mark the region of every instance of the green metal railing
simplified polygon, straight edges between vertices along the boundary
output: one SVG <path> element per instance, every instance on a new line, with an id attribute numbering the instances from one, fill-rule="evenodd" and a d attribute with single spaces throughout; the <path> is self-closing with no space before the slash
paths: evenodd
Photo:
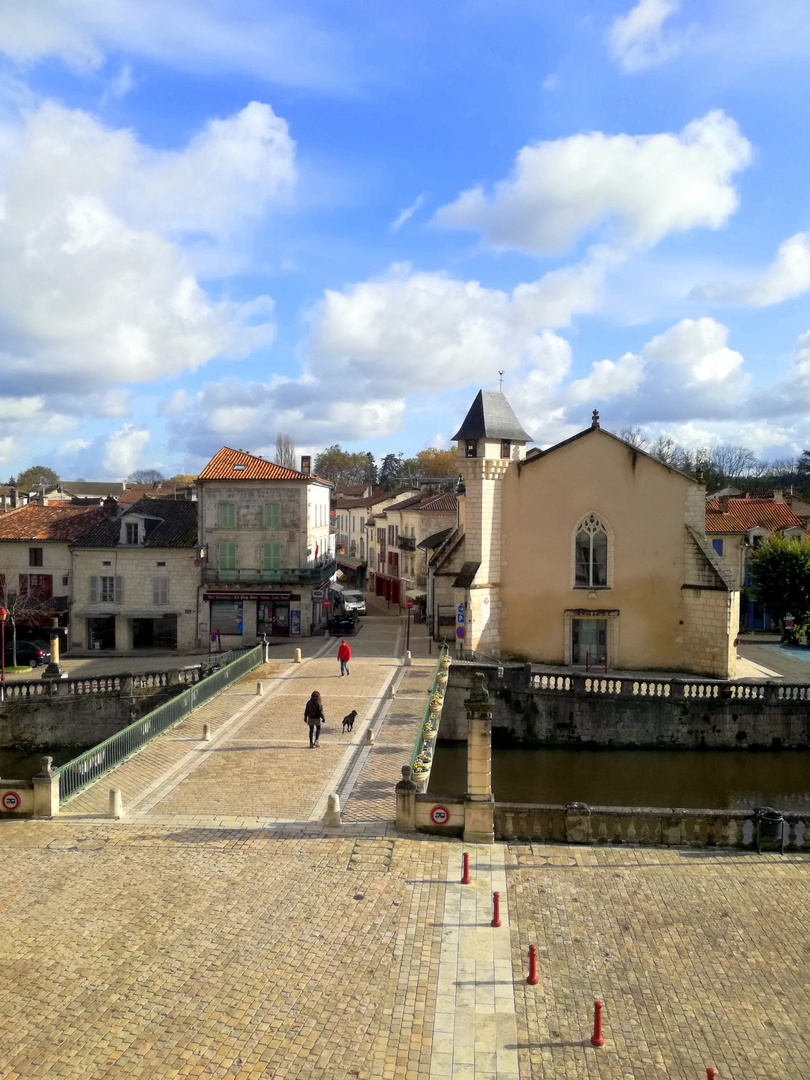
<path id="1" fill-rule="evenodd" d="M 424 725 L 429 720 L 430 714 L 430 700 L 432 695 L 436 690 L 438 678 L 443 669 L 441 663 L 442 657 L 446 654 L 447 650 L 442 646 L 435 673 L 432 680 L 423 714 L 411 758 L 410 762 L 411 776 L 413 779 L 413 766 L 417 756 L 421 753 L 424 743 Z M 437 725 L 437 731 L 440 723 L 441 713 Z"/>
<path id="2" fill-rule="evenodd" d="M 262 645 L 242 653 L 234 660 L 164 704 L 146 714 L 140 719 L 71 761 L 53 770 L 59 777 L 59 796 L 60 804 L 134 754 L 145 745 L 189 715 L 193 710 L 210 700 L 248 672 L 261 664 L 263 652 Z"/>

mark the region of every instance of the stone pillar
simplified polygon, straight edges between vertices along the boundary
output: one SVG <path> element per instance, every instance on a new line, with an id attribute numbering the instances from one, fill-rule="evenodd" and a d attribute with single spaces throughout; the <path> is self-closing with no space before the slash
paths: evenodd
<path id="1" fill-rule="evenodd" d="M 396 826 L 399 831 L 415 831 L 415 807 L 416 785 L 411 778 L 409 765 L 404 765 L 402 769 L 402 778 L 396 785 Z"/>
<path id="2" fill-rule="evenodd" d="M 59 776 L 52 771 L 52 757 L 44 756 L 41 758 L 42 772 L 33 778 L 34 794 L 34 818 L 49 818 L 59 814 Z"/>
<path id="3" fill-rule="evenodd" d="M 41 678 L 45 680 L 60 680 L 65 678 L 66 674 L 61 671 L 59 660 L 60 656 L 60 649 L 59 626 L 58 619 L 54 618 L 50 634 L 50 647 L 51 659 L 49 663 L 42 672 Z"/>
<path id="4" fill-rule="evenodd" d="M 484 684 L 484 675 L 478 671 L 475 675 L 475 683 L 465 703 L 468 724 L 467 767 L 467 791 L 466 795 L 464 841 L 470 843 L 494 843 L 494 801 L 491 785 L 491 743 L 492 715 L 488 692 Z"/>

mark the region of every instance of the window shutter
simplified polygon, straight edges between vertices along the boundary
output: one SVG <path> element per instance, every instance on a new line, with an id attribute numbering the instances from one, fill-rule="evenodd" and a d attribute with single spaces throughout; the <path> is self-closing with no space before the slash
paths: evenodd
<path id="1" fill-rule="evenodd" d="M 279 528 L 279 504 L 273 503 L 265 504 L 265 528 L 275 530 Z"/>
<path id="2" fill-rule="evenodd" d="M 119 604 L 123 602 L 123 577 L 116 575 L 115 578 L 115 603 Z"/>
<path id="3" fill-rule="evenodd" d="M 268 571 L 277 571 L 281 569 L 281 543 L 277 541 L 262 544 L 263 564 L 263 570 Z"/>
<path id="4" fill-rule="evenodd" d="M 169 581 L 168 577 L 164 576 L 157 576 L 153 578 L 153 604 L 158 605 L 164 605 L 168 603 Z"/>
<path id="5" fill-rule="evenodd" d="M 98 576 L 91 576 L 89 579 L 90 603 L 97 603 L 99 598 L 99 590 L 98 586 L 99 582 Z"/>

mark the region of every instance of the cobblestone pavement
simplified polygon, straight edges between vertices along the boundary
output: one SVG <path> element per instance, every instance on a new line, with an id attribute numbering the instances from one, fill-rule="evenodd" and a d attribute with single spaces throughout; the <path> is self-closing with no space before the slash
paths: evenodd
<path id="1" fill-rule="evenodd" d="M 810 856 L 689 850 L 523 845 L 471 848 L 473 884 L 460 885 L 462 844 L 444 839 L 397 835 L 392 788 L 413 747 L 436 657 L 403 668 L 395 659 L 404 647 L 401 619 L 371 615 L 353 643 L 352 675 L 339 679 L 335 641 L 319 640 L 304 664 L 273 663 L 242 680 L 65 807 L 66 815 L 52 821 L 0 821 L 0 1080 L 128 1080 L 132 1078 L 316 1078 L 326 1080 L 569 1080 L 701 1080 L 711 1064 L 721 1080 L 805 1079 L 810 1073 L 810 1047 L 804 1014 L 810 986 L 810 950 L 805 932 L 810 898 Z M 328 721 L 319 750 L 309 750 L 302 705 L 313 687 L 322 692 Z M 328 829 L 322 821 L 327 794 L 343 792 L 343 826 Z M 104 818 L 109 787 L 123 788 L 126 815 L 119 823 Z M 604 1047 L 589 1043 L 595 998 L 604 1000 Z M 526 985 L 528 944 L 538 946 L 540 983 Z M 490 927 L 492 889 L 500 891 L 503 927 Z M 340 720 L 353 707 L 359 712 L 354 732 L 342 734 Z M 203 721 L 211 725 L 211 744 L 199 741 Z"/>

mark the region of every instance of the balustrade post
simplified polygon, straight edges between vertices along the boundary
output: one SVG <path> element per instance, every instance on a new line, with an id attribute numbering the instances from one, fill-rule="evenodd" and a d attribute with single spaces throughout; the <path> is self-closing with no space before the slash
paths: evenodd
<path id="1" fill-rule="evenodd" d="M 42 771 L 33 778 L 34 796 L 34 818 L 50 818 L 59 814 L 59 775 L 52 770 L 52 757 L 48 756 L 41 757 Z"/>
<path id="2" fill-rule="evenodd" d="M 396 829 L 407 831 L 415 831 L 415 811 L 416 785 L 411 778 L 410 765 L 404 765 L 402 769 L 402 778 L 396 785 Z"/>

